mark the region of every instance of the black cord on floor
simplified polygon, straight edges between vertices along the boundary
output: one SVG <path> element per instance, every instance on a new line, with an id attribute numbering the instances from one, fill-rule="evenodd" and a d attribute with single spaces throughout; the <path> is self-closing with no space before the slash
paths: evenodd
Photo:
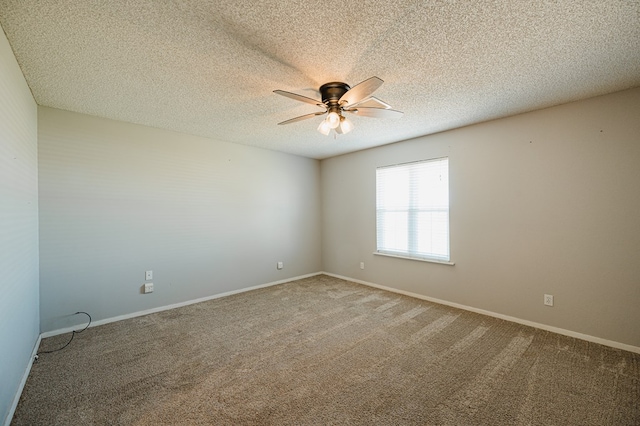
<path id="1" fill-rule="evenodd" d="M 40 356 L 38 355 L 51 353 L 59 351 L 65 348 L 70 344 L 73 339 L 75 335 L 83 332 L 90 326 L 92 319 L 90 315 L 86 312 L 85 312 L 79 311 L 81 312 L 77 312 L 73 315 L 81 314 L 85 314 L 89 317 L 89 321 L 87 325 L 81 330 L 79 331 L 74 330 L 73 329 L 72 334 L 70 339 L 65 345 L 58 349 L 47 351 L 38 352 L 35 356 L 35 360 L 37 361 L 39 357 Z"/>

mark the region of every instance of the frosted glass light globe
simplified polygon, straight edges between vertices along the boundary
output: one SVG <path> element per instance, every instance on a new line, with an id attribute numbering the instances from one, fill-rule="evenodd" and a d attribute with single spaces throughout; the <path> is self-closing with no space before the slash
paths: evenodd
<path id="1" fill-rule="evenodd" d="M 352 122 L 348 119 L 346 117 L 342 117 L 340 124 L 340 128 L 343 134 L 345 134 L 353 130 L 354 126 Z"/>
<path id="2" fill-rule="evenodd" d="M 334 129 L 337 128 L 340 123 L 340 116 L 338 113 L 334 112 L 330 112 L 328 115 L 326 120 L 329 124 L 330 128 Z"/>
<path id="3" fill-rule="evenodd" d="M 326 136 L 329 135 L 330 132 L 332 128 L 331 129 L 330 125 L 327 120 L 323 120 L 320 124 L 317 130 L 321 133 Z"/>

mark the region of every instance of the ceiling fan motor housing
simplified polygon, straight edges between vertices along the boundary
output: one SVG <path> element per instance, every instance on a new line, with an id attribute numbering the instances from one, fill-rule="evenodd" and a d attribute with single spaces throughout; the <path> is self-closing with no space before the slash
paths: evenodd
<path id="1" fill-rule="evenodd" d="M 350 88 L 348 84 L 340 82 L 329 82 L 321 86 L 319 90 L 321 94 L 322 98 L 322 102 L 330 108 L 333 107 L 340 107 L 338 102 L 340 99 Z"/>

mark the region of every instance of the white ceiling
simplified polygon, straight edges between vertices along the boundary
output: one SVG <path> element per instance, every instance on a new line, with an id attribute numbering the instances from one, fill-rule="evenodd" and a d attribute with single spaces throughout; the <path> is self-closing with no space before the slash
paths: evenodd
<path id="1" fill-rule="evenodd" d="M 640 0 L 542 1 L 516 0 L 473 1 L 439 0 L 363 0 L 359 1 L 307 0 L 107 0 L 0 0 L 0 21 L 38 104 L 52 107 L 270 149 L 319 159 L 484 121 L 608 93 L 640 85 Z M 346 135 L 325 137 L 316 131 L 322 116 L 280 127 L 277 123 L 319 109 L 272 93 L 275 88 L 319 98 L 317 87 L 329 81 L 344 81 L 352 86 L 373 75 L 386 81 L 374 95 L 406 114 L 398 120 L 354 117 L 355 130 Z"/>

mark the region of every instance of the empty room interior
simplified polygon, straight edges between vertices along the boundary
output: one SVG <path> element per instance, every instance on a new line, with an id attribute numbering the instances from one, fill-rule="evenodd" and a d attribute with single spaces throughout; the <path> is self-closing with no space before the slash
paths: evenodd
<path id="1" fill-rule="evenodd" d="M 418 2 L 180 1 L 120 1 L 0 0 L 0 309 L 0 421 L 4 424 L 255 424 L 640 425 L 640 1 L 632 0 L 541 2 L 482 1 Z"/>

